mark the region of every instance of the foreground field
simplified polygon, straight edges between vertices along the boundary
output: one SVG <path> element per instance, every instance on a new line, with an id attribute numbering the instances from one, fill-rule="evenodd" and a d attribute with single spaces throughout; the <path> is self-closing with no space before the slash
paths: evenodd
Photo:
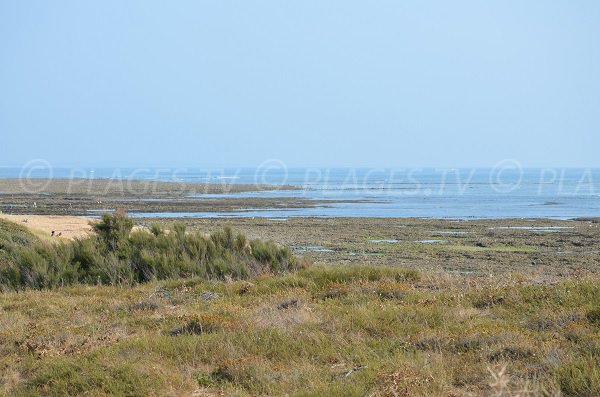
<path id="1" fill-rule="evenodd" d="M 251 281 L 218 282 L 195 279 L 149 283 L 132 288 L 79 286 L 49 291 L 33 291 L 0 294 L 0 389 L 3 395 L 188 395 L 199 396 L 238 395 L 410 396 L 541 395 L 591 396 L 600 394 L 600 281 L 595 278 L 570 279 L 551 285 L 539 285 L 519 276 L 483 279 L 371 266 L 317 266 L 288 275 L 260 277 Z"/>

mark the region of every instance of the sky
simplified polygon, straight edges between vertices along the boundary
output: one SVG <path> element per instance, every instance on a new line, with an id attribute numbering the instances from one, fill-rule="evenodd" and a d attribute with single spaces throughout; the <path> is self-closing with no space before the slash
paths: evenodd
<path id="1" fill-rule="evenodd" d="M 356 1 L 352 0 L 252 1 L 109 1 L 18 1 L 0 0 L 0 166 L 20 166 L 33 159 L 43 159 L 56 166 L 232 166 L 255 166 L 274 158 L 293 166 L 350 166 L 433 167 L 492 166 L 503 159 L 515 159 L 525 166 L 600 167 L 600 1 L 519 0 L 491 1 Z"/>

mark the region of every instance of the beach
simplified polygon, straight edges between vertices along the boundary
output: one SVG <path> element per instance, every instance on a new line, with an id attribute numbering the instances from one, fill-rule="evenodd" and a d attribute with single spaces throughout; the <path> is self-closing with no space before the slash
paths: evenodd
<path id="1" fill-rule="evenodd" d="M 53 230 L 55 238 L 71 239 L 88 236 L 92 230 L 89 218 L 73 216 L 43 215 L 34 215 L 30 214 L 24 215 L 20 215 L 0 214 L 0 219 L 8 220 L 27 227 L 40 237 L 48 238 L 52 237 Z"/>

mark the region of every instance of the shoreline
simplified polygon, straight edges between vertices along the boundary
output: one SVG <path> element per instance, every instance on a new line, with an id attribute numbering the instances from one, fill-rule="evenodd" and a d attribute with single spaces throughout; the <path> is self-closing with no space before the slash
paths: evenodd
<path id="1" fill-rule="evenodd" d="M 515 193 L 494 193 L 492 186 L 474 189 L 471 194 L 450 189 L 446 195 L 429 195 L 426 189 L 420 192 L 407 191 L 403 188 L 391 191 L 363 189 L 359 187 L 349 191 L 343 185 L 327 190 L 305 186 L 232 183 L 228 182 L 204 183 L 168 182 L 153 180 L 115 179 L 99 179 L 0 179 L 0 211 L 12 214 L 74 215 L 89 216 L 105 211 L 124 210 L 136 218 L 194 218 L 263 217 L 279 219 L 297 217 L 336 218 L 408 218 L 466 220 L 497 219 L 543 219 L 564 220 L 586 218 L 600 218 L 600 201 L 586 194 L 579 196 L 564 196 L 555 192 L 537 196 L 530 185 Z"/>

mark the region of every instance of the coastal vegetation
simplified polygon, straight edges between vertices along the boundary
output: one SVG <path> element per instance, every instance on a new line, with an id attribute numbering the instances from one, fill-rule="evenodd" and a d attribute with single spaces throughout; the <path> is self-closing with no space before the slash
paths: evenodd
<path id="1" fill-rule="evenodd" d="M 117 212 L 113 214 L 104 214 L 99 222 L 93 224 L 94 235 L 69 241 L 58 239 L 50 241 L 39 238 L 20 225 L 6 221 L 0 220 L 0 288 L 4 290 L 35 289 L 46 289 L 79 283 L 92 284 L 129 285 L 156 280 L 196 276 L 211 279 L 244 279 L 268 272 L 277 273 L 293 270 L 302 264 L 287 247 L 282 247 L 272 242 L 259 240 L 248 240 L 242 233 L 235 233 L 229 228 L 207 234 L 197 232 L 187 233 L 184 224 L 175 224 L 172 230 L 166 232 L 156 225 L 149 230 L 133 230 L 133 222 L 123 213 Z"/>
<path id="2" fill-rule="evenodd" d="M 585 396 L 600 395 L 600 283 L 596 275 L 573 276 L 548 282 L 527 274 L 512 273 L 489 277 L 389 266 L 361 265 L 306 265 L 288 249 L 264 240 L 250 240 L 230 229 L 218 229 L 209 234 L 188 231 L 182 224 L 138 230 L 124 214 L 112 214 L 94 225 L 94 235 L 70 242 L 34 235 L 19 224 L 0 222 L 0 257 L 3 292 L 0 297 L 0 395 L 21 396 L 127 395 L 132 396 L 220 396 L 288 395 L 299 396 Z"/>
<path id="3" fill-rule="evenodd" d="M 0 395 L 117 395 L 144 396 L 148 395 L 243 396 L 257 395 L 332 396 L 588 396 L 600 394 L 600 283 L 590 278 L 566 280 L 552 285 L 543 285 L 515 276 L 489 282 L 444 274 L 423 273 L 391 267 L 365 266 L 314 266 L 286 274 L 264 274 L 249 280 L 218 281 L 199 277 L 148 282 L 131 287 L 74 285 L 47 291 L 30 290 L 0 294 L 0 367 Z"/>

